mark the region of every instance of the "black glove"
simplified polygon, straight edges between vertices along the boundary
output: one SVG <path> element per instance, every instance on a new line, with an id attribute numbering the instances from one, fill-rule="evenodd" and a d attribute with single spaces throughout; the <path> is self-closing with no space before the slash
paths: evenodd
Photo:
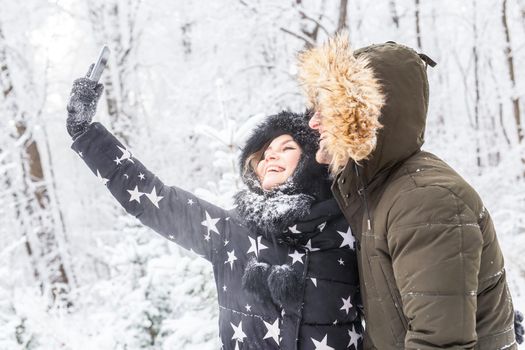
<path id="1" fill-rule="evenodd" d="M 519 345 L 523 342 L 523 338 L 525 331 L 524 326 L 523 328 L 522 322 L 524 318 L 523 314 L 519 311 L 516 310 L 514 314 L 514 325 L 516 341 Z"/>
<path id="2" fill-rule="evenodd" d="M 91 65 L 85 78 L 79 78 L 74 81 L 67 107 L 68 116 L 67 121 L 67 131 L 74 140 L 79 135 L 85 131 L 88 126 L 89 126 L 96 111 L 96 106 L 104 88 L 103 84 L 98 83 L 87 78 L 90 74 L 94 66 L 95 65 Z"/>

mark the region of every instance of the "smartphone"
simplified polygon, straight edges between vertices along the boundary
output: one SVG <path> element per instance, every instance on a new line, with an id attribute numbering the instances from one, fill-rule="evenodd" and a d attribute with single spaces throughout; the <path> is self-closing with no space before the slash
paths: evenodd
<path id="1" fill-rule="evenodd" d="M 101 50 L 98 57 L 93 69 L 90 74 L 89 79 L 93 81 L 98 82 L 102 74 L 102 73 L 106 66 L 109 58 L 110 52 L 109 48 L 105 45 L 104 45 Z"/>

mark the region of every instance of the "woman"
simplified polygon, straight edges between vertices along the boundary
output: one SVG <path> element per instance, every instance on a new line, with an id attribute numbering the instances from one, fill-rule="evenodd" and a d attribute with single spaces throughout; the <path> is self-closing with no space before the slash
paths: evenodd
<path id="1" fill-rule="evenodd" d="M 166 186 L 148 170 L 100 123 L 91 123 L 103 86 L 82 77 L 75 81 L 68 106 L 67 128 L 74 141 L 72 147 L 109 189 L 125 210 L 166 238 L 202 256 L 212 263 L 218 293 L 220 338 L 225 349 L 360 349 L 362 328 L 357 306 L 358 280 L 353 236 L 330 193 L 326 168 L 315 162 L 318 141 L 314 131 L 308 128 L 306 116 L 285 112 L 269 117 L 255 129 L 242 151 L 240 162 L 242 178 L 248 188 L 235 196 L 236 209 L 228 211 L 206 202 L 179 188 Z"/>

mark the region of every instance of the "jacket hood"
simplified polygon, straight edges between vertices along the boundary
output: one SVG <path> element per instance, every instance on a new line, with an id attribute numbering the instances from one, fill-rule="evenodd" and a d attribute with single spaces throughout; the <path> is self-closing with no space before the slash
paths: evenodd
<path id="1" fill-rule="evenodd" d="M 339 35 L 320 46 L 307 50 L 299 55 L 299 80 L 305 91 L 310 105 L 322 114 L 322 126 L 326 130 L 327 150 L 332 156 L 331 171 L 336 174 L 350 161 L 358 162 L 364 168 L 365 181 L 371 181 L 377 173 L 394 165 L 419 150 L 423 143 L 428 103 L 428 83 L 425 63 L 417 52 L 405 46 L 391 42 L 365 47 L 355 51 L 351 49 L 346 35 Z"/>

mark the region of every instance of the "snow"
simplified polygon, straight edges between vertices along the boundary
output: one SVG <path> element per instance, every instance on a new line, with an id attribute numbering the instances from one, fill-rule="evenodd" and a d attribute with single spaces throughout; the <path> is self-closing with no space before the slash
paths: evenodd
<path id="1" fill-rule="evenodd" d="M 117 39 L 130 53 L 126 59 L 113 53 L 110 64 L 121 58 L 119 70 L 105 71 L 102 78 L 113 78 L 120 112 L 133 116 L 132 130 L 127 129 L 134 154 L 164 181 L 182 187 L 215 204 L 231 209 L 233 194 L 243 187 L 238 175 L 238 148 L 262 117 L 286 109 L 302 112 L 305 102 L 296 83 L 295 55 L 316 31 L 319 42 L 336 29 L 340 2 L 308 1 L 286 3 L 280 0 L 256 1 L 180 1 L 160 0 L 152 2 L 105 0 L 18 1 L 0 0 L 0 65 L 7 61 L 15 95 L 7 101 L 0 97 L 0 313 L 0 349 L 54 350 L 113 349 L 219 349 L 217 324 L 218 308 L 211 266 L 206 261 L 155 234 L 124 213 L 70 147 L 71 141 L 65 127 L 65 108 L 73 80 L 83 76 L 104 42 L 113 48 Z M 519 145 L 511 98 L 520 98 L 522 122 L 525 114 L 524 98 L 525 29 L 522 16 L 525 6 L 522 0 L 509 2 L 508 19 L 516 73 L 516 86 L 510 82 L 499 3 L 475 0 L 458 5 L 456 0 L 421 2 L 421 50 L 439 63 L 428 70 L 431 96 L 425 148 L 449 162 L 480 194 L 494 222 L 505 258 L 508 282 L 516 309 L 525 310 L 525 183 L 523 179 L 525 143 Z M 417 47 L 413 0 L 373 2 L 358 0 L 348 2 L 350 40 L 355 47 L 391 40 Z M 39 235 L 35 223 L 55 230 L 57 249 L 71 278 L 70 303 L 63 299 L 50 306 L 49 288 L 43 292 L 34 272 L 41 262 L 28 255 L 26 242 L 34 246 Z M 31 182 L 22 163 L 23 145 L 30 135 L 37 141 L 48 191 L 49 212 L 25 210 L 35 199 L 27 194 L 41 184 Z M 113 127 L 108 110 L 108 101 L 102 96 L 95 119 Z M 93 14 L 108 14 L 112 4 L 119 4 L 119 20 L 113 23 L 109 17 L 93 22 Z M 473 48 L 479 53 L 479 99 L 476 99 Z M 24 117 L 31 133 L 16 139 L 16 125 Z M 286 210 L 286 203 L 275 203 L 274 211 Z M 4 69 L 0 71 L 0 86 L 7 82 Z M 477 34 L 471 24 L 477 23 Z"/>

